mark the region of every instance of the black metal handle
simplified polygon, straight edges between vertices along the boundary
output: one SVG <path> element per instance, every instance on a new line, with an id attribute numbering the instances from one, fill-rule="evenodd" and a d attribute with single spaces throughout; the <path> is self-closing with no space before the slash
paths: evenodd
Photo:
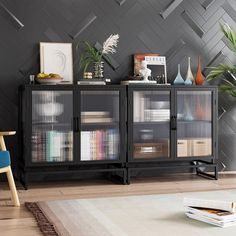
<path id="1" fill-rule="evenodd" d="M 176 130 L 177 128 L 177 123 L 176 116 L 171 116 L 171 130 Z"/>
<path id="2" fill-rule="evenodd" d="M 73 131 L 76 132 L 76 117 L 73 117 Z"/>
<path id="3" fill-rule="evenodd" d="M 73 120 L 73 131 L 75 132 L 79 132 L 79 121 L 78 117 L 74 117 Z"/>
<path id="4" fill-rule="evenodd" d="M 76 117 L 76 132 L 80 132 L 81 128 L 80 130 L 80 122 L 79 117 Z"/>

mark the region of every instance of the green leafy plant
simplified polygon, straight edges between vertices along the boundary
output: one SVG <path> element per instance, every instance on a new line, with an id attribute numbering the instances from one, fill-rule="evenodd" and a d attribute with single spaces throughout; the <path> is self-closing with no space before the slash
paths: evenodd
<path id="1" fill-rule="evenodd" d="M 116 48 L 119 40 L 119 36 L 118 34 L 114 35 L 112 34 L 104 41 L 103 46 L 100 50 L 97 49 L 88 42 L 86 41 L 84 41 L 80 43 L 77 45 L 76 50 L 78 50 L 79 45 L 82 43 L 85 45 L 85 50 L 83 55 L 81 55 L 80 60 L 80 69 L 84 68 L 84 72 L 86 72 L 89 65 L 95 62 L 96 63 L 97 62 L 98 63 L 102 61 L 102 57 L 110 53 L 112 54 L 116 52 Z"/>
<path id="2" fill-rule="evenodd" d="M 230 80 L 226 77 L 223 78 L 223 82 L 225 83 L 219 85 L 220 90 L 223 92 L 225 92 L 234 97 L 236 97 L 236 78 L 234 75 L 234 74 L 236 71 L 236 65 L 232 66 L 229 66 L 224 64 L 220 64 L 216 67 L 209 67 L 212 69 L 209 74 L 208 73 L 207 80 L 210 81 L 216 79 L 223 75 L 228 74 L 233 78 L 232 81 Z M 229 25 L 225 23 L 224 25 L 220 24 L 220 28 L 229 42 L 230 48 L 232 52 L 236 54 L 236 31 L 233 30 Z"/>

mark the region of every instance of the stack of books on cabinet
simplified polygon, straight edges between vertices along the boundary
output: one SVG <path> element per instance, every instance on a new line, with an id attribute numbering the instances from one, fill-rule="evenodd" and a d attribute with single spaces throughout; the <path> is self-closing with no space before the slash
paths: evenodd
<path id="1" fill-rule="evenodd" d="M 185 198 L 184 200 L 185 212 L 186 216 L 190 218 L 217 226 L 222 227 L 226 227 L 236 225 L 236 215 L 235 211 L 236 205 L 234 202 L 221 201 L 211 200 L 201 199 Z"/>
<path id="2" fill-rule="evenodd" d="M 56 162 L 73 161 L 73 147 L 72 149 L 73 141 L 73 135 L 72 131 L 67 132 L 57 131 L 53 130 L 49 131 L 34 130 L 32 134 L 32 161 L 35 162 Z"/>

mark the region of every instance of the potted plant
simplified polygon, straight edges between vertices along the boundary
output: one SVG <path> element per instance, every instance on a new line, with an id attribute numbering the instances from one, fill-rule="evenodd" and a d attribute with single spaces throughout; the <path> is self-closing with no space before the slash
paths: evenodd
<path id="1" fill-rule="evenodd" d="M 119 36 L 120 35 L 116 34 L 115 35 L 111 34 L 104 42 L 102 48 L 98 50 L 88 42 L 87 41 L 83 41 L 83 42 L 85 46 L 85 50 L 83 55 L 81 55 L 80 62 L 80 68 L 83 68 L 83 72 L 86 72 L 89 65 L 93 64 L 93 70 L 94 78 L 98 79 L 102 79 L 103 77 L 103 73 L 104 63 L 102 60 L 103 55 L 113 54 L 116 52 L 116 48 L 118 44 L 119 40 Z M 78 43 L 77 48 L 77 50 L 79 45 Z"/>
<path id="2" fill-rule="evenodd" d="M 232 66 L 227 65 L 223 64 L 220 64 L 216 67 L 211 67 L 212 70 L 210 72 L 207 77 L 207 80 L 213 80 L 218 78 L 222 75 L 229 74 L 232 79 L 230 81 L 228 77 L 224 77 L 223 80 L 224 83 L 220 84 L 219 87 L 221 91 L 225 92 L 234 97 L 236 97 L 236 78 L 234 74 L 236 71 L 236 65 Z M 220 24 L 221 31 L 222 31 L 227 39 L 228 39 L 231 51 L 235 54 L 236 54 L 236 31 L 235 31 L 226 23 L 223 24 L 225 25 Z"/>

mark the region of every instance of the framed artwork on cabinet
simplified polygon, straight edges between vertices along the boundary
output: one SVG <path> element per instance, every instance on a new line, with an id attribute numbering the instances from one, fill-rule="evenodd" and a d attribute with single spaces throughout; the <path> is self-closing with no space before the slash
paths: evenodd
<path id="1" fill-rule="evenodd" d="M 44 42 L 40 42 L 40 71 L 43 73 L 49 74 L 51 73 L 55 74 L 59 74 L 63 79 L 62 83 L 68 83 L 72 84 L 73 82 L 73 67 L 72 48 L 72 44 L 70 43 L 60 43 Z"/>

